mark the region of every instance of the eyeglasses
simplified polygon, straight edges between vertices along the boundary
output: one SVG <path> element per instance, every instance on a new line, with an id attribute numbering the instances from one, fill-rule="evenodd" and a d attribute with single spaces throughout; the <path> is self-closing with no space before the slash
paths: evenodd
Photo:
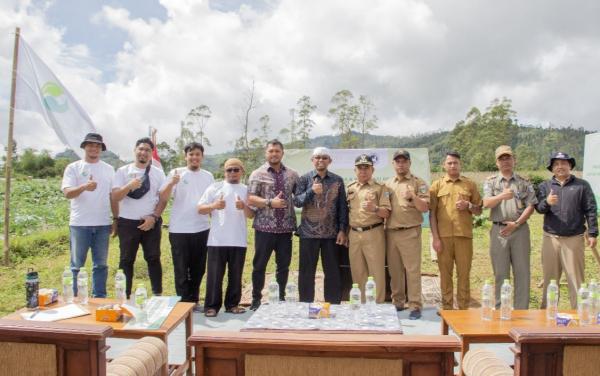
<path id="1" fill-rule="evenodd" d="M 328 160 L 329 158 L 329 156 L 317 155 L 318 156 L 314 156 L 313 158 L 319 160 Z"/>
<path id="2" fill-rule="evenodd" d="M 239 168 L 231 168 L 224 170 L 228 173 L 237 173 L 241 171 L 241 169 Z"/>

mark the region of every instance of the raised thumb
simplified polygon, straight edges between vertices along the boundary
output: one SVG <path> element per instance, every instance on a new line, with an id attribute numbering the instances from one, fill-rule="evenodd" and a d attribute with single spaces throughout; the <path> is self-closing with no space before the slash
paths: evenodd
<path id="1" fill-rule="evenodd" d="M 553 190 L 554 189 L 551 189 L 549 195 L 554 195 L 555 194 Z"/>
<path id="2" fill-rule="evenodd" d="M 90 174 L 89 179 L 90 181 L 93 180 L 93 176 L 94 175 Z"/>
<path id="3" fill-rule="evenodd" d="M 283 194 L 281 190 L 277 196 L 277 198 L 281 199 L 282 197 L 283 199 Z"/>

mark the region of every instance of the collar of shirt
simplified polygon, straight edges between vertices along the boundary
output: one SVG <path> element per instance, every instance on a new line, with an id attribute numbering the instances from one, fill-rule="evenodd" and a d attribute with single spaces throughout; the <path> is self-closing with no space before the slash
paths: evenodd
<path id="1" fill-rule="evenodd" d="M 280 165 L 280 169 L 281 170 L 277 171 L 268 164 L 268 162 L 264 164 L 265 167 L 268 172 L 277 173 L 275 174 L 280 173 L 286 170 L 286 168 L 284 164 L 282 162 Z"/>
<path id="2" fill-rule="evenodd" d="M 504 181 L 510 182 L 511 180 L 515 180 L 516 182 L 516 177 L 514 173 L 513 173 L 509 179 L 506 179 L 503 175 L 499 173 L 498 175 L 500 179 L 500 181 L 506 180 Z"/>
<path id="3" fill-rule="evenodd" d="M 315 180 L 314 179 L 317 175 L 318 177 L 318 172 L 316 170 L 312 170 L 310 173 L 311 179 Z M 324 180 L 329 177 L 329 173 L 327 169 L 324 177 L 321 177 L 321 180 Z"/>
<path id="4" fill-rule="evenodd" d="M 361 187 L 365 185 L 373 185 L 375 181 L 373 180 L 375 179 L 370 179 L 370 180 L 363 184 L 361 184 L 361 183 L 357 181 L 358 188 L 359 187 Z"/>
<path id="5" fill-rule="evenodd" d="M 570 175 L 565 181 L 564 184 L 561 185 L 561 184 L 555 176 L 552 176 L 551 180 L 552 182 L 552 184 L 557 184 L 555 185 L 563 186 L 568 184 L 574 181 L 574 175 Z"/>
<path id="6" fill-rule="evenodd" d="M 394 179 L 396 182 L 400 182 L 406 180 L 410 180 L 412 178 L 412 174 L 409 172 L 403 177 L 401 177 L 396 174 L 396 177 L 395 175 Z"/>
<path id="7" fill-rule="evenodd" d="M 459 175 L 456 179 L 452 179 L 447 173 L 444 178 L 445 183 L 446 182 L 450 182 L 450 181 L 454 182 L 462 180 L 462 175 Z"/>

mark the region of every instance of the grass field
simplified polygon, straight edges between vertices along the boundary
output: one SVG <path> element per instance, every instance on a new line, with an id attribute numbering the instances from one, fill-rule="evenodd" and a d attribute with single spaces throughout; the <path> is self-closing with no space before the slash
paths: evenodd
<path id="1" fill-rule="evenodd" d="M 43 214 L 39 216 L 43 225 L 34 225 L 23 227 L 23 232 L 31 235 L 14 235 L 12 242 L 13 254 L 11 266 L 0 266 L 0 317 L 25 305 L 24 279 L 27 268 L 33 268 L 39 272 L 42 287 L 60 287 L 60 276 L 65 266 L 69 264 L 68 226 L 65 222 L 57 227 L 49 226 Z M 471 277 L 472 295 L 477 299 L 483 281 L 493 276 L 488 252 L 490 223 L 486 222 L 483 226 L 474 230 L 474 256 Z M 531 308 L 538 308 L 541 296 L 541 288 L 537 287 L 542 277 L 540 253 L 542 236 L 542 216 L 534 214 L 530 220 L 531 237 L 532 241 L 531 264 L 532 283 L 531 288 Z M 164 294 L 174 295 L 173 270 L 167 232 L 164 228 L 161 247 L 162 253 Z M 119 253 L 117 240 L 112 238 L 109 251 L 109 280 L 107 286 L 110 295 L 113 295 L 113 280 L 118 264 Z M 423 256 L 422 267 L 423 273 L 437 274 L 437 265 L 431 261 L 429 250 L 429 229 L 423 229 Z M 38 203 L 39 210 L 57 216 L 64 222 L 64 212 L 68 213 L 67 201 L 53 202 L 51 208 L 45 207 L 43 203 Z M 253 232 L 249 231 L 247 256 L 244 271 L 244 285 L 251 284 L 251 279 L 253 248 Z M 590 251 L 586 249 L 586 279 L 600 279 L 600 268 L 594 259 Z M 135 269 L 135 281 L 143 281 L 149 286 L 146 265 L 140 250 Z M 27 189 L 35 191 L 36 184 L 58 190 L 59 181 L 38 181 Z M 298 240 L 295 236 L 292 263 L 290 270 L 298 270 Z M 567 295 L 566 286 L 562 286 L 561 308 L 567 308 Z M 273 257 L 268 267 L 268 271 L 274 271 L 274 262 Z M 17 212 L 22 198 L 16 200 Z M 478 173 L 485 177 L 490 174 Z M 91 267 L 88 259 L 88 272 Z M 27 210 L 33 210 L 28 204 Z"/>

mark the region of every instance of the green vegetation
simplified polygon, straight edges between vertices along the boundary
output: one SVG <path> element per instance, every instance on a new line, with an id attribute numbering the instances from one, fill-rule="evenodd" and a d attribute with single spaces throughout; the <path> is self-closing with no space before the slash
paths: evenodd
<path id="1" fill-rule="evenodd" d="M 19 215 L 26 207 L 28 212 L 42 219 L 21 229 L 28 229 L 22 232 L 15 231 L 11 241 L 11 266 L 0 266 L 0 317 L 24 306 L 24 280 L 27 269 L 31 267 L 40 272 L 41 287 L 60 288 L 60 277 L 65 265 L 69 264 L 68 215 L 68 202 L 58 193 L 59 182 L 56 178 L 52 180 L 20 180 L 15 182 L 15 191 L 28 193 L 15 195 L 14 214 Z M 474 230 L 474 256 L 471 277 L 471 288 L 473 297 L 477 299 L 483 281 L 493 275 L 488 253 L 490 221 L 484 221 Z M 532 278 L 531 293 L 531 308 L 540 307 L 541 289 L 538 285 L 542 278 L 540 250 L 542 237 L 542 216 L 536 214 L 529 220 L 532 240 L 531 267 Z M 163 234 L 161 246 L 162 254 L 164 294 L 174 294 L 173 277 L 173 270 L 167 230 L 163 228 Z M 109 295 L 113 295 L 113 280 L 118 264 L 119 251 L 117 239 L 111 239 L 109 251 L 109 271 L 108 289 Z M 423 273 L 437 274 L 437 264 L 431 261 L 429 247 L 429 229 L 423 229 L 423 256 L 422 267 Z M 250 228 L 248 239 L 249 244 L 244 271 L 243 284 L 247 287 L 251 282 L 254 235 Z M 586 253 L 586 279 L 597 278 L 600 273 L 600 268 L 588 249 Z M 146 264 L 140 254 L 134 270 L 136 280 L 145 282 L 149 286 Z M 27 206 L 25 202 L 39 196 L 54 197 L 54 205 L 50 210 L 45 203 Z M 294 237 L 293 261 L 290 270 L 298 271 L 298 238 Z M 561 286 L 561 309 L 568 309 L 566 284 Z M 466 173 L 480 184 L 489 173 Z M 273 257 L 268 267 L 268 272 L 273 272 L 275 267 Z M 46 193 L 37 195 L 32 192 L 47 189 Z M 87 269 L 91 271 L 91 261 L 88 257 Z M 204 291 L 205 279 L 201 289 Z M 548 175 L 542 171 L 540 175 Z M 62 216 L 55 216 L 60 212 Z"/>

